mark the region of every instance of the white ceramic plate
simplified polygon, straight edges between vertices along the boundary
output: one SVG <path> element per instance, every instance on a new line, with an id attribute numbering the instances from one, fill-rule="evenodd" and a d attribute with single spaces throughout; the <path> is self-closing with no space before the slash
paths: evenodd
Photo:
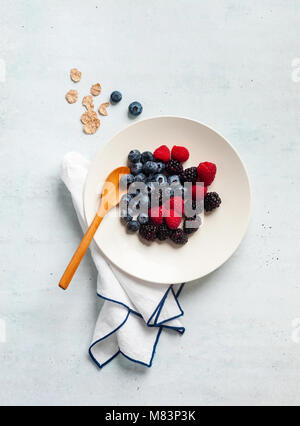
<path id="1" fill-rule="evenodd" d="M 217 166 L 217 175 L 209 190 L 218 192 L 222 199 L 222 205 L 212 213 L 205 216 L 205 221 L 200 230 L 190 237 L 187 244 L 178 248 L 166 242 L 161 243 L 153 242 L 150 246 L 142 243 L 136 234 L 129 235 L 115 211 L 108 212 L 95 236 L 95 240 L 100 249 L 109 260 L 122 270 L 140 279 L 165 284 L 188 282 L 202 277 L 218 268 L 234 253 L 243 238 L 249 222 L 251 199 L 249 180 L 245 168 L 236 151 L 223 137 L 210 128 L 196 121 L 179 117 L 159 117 L 140 121 L 126 128 L 116 135 L 101 149 L 89 170 L 84 193 L 84 205 L 87 222 L 90 224 L 97 210 L 102 183 L 112 169 L 126 164 L 128 152 L 132 149 L 152 151 L 162 144 L 169 146 L 178 145 L 187 147 L 190 152 L 190 158 L 184 167 L 196 166 L 203 161 L 215 162 Z"/>

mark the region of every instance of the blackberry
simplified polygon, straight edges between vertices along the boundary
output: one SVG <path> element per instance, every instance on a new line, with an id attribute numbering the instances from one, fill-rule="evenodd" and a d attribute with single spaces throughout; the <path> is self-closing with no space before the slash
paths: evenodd
<path id="1" fill-rule="evenodd" d="M 148 223 L 150 224 L 141 225 L 139 229 L 139 233 L 141 237 L 149 241 L 153 241 L 156 239 L 157 233 L 157 228 L 154 224 Z"/>
<path id="2" fill-rule="evenodd" d="M 196 182 L 198 177 L 197 168 L 195 167 L 191 167 L 184 170 L 181 176 L 183 183 L 186 182 L 191 182 L 195 183 Z"/>
<path id="3" fill-rule="evenodd" d="M 195 216 L 195 217 L 187 219 L 185 219 L 183 227 L 185 233 L 187 234 L 191 234 L 195 232 L 200 228 L 201 224 L 201 219 L 199 216 Z"/>
<path id="4" fill-rule="evenodd" d="M 165 166 L 165 169 L 169 176 L 174 175 L 181 175 L 183 171 L 183 167 L 182 165 L 179 161 L 175 160 L 171 160 L 167 162 Z"/>
<path id="5" fill-rule="evenodd" d="M 221 199 L 217 193 L 215 192 L 210 192 L 206 194 L 204 200 L 204 205 L 205 211 L 211 211 L 214 209 L 219 207 L 221 203 Z"/>
<path id="6" fill-rule="evenodd" d="M 170 230 L 164 222 L 163 224 L 159 225 L 157 231 L 157 238 L 161 241 L 163 241 L 167 239 L 170 235 Z"/>
<path id="7" fill-rule="evenodd" d="M 186 244 L 188 240 L 188 236 L 187 235 L 181 228 L 171 231 L 170 235 L 170 239 L 176 244 L 178 245 L 182 245 Z"/>

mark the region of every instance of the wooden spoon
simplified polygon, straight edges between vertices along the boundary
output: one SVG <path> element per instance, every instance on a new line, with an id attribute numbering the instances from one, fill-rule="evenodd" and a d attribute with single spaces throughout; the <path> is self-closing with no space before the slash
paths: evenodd
<path id="1" fill-rule="evenodd" d="M 107 212 L 119 204 L 121 197 L 128 191 L 120 189 L 119 182 L 122 175 L 130 173 L 130 169 L 127 167 L 118 167 L 111 172 L 107 178 L 103 186 L 99 208 L 92 222 L 73 256 L 62 277 L 58 285 L 63 289 L 66 290 L 74 275 L 99 226 L 103 218 Z"/>

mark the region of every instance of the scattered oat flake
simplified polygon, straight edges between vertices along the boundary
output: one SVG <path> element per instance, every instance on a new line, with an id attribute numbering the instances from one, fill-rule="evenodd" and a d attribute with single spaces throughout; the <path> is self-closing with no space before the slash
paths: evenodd
<path id="1" fill-rule="evenodd" d="M 95 84 L 91 87 L 90 92 L 92 95 L 97 96 L 101 93 L 102 88 L 100 84 L 101 83 L 97 83 Z"/>
<path id="2" fill-rule="evenodd" d="M 91 121 L 98 119 L 97 114 L 94 110 L 90 109 L 87 112 L 83 113 L 81 117 L 81 121 L 83 124 L 87 124 Z"/>
<path id="3" fill-rule="evenodd" d="M 100 115 L 106 116 L 108 115 L 107 111 L 107 107 L 111 104 L 109 102 L 105 102 L 107 103 L 104 103 L 100 105 L 98 110 Z"/>
<path id="4" fill-rule="evenodd" d="M 93 97 L 90 95 L 88 95 L 84 97 L 82 101 L 82 105 L 86 107 L 87 110 L 92 109 L 94 109 Z"/>
<path id="5" fill-rule="evenodd" d="M 82 74 L 78 69 L 74 68 L 73 67 L 70 71 L 70 75 L 71 79 L 75 82 L 79 82 L 81 80 L 81 76 Z"/>
<path id="6" fill-rule="evenodd" d="M 81 119 L 82 123 L 84 124 L 84 128 L 83 129 L 86 134 L 94 134 L 98 129 L 100 125 L 100 120 L 98 119 L 97 112 L 92 109 L 88 109 L 88 111 L 82 114 Z"/>
<path id="7" fill-rule="evenodd" d="M 73 104 L 73 103 L 77 102 L 78 98 L 78 91 L 76 90 L 69 90 L 65 96 L 66 99 L 68 103 Z"/>
<path id="8" fill-rule="evenodd" d="M 88 122 L 88 123 L 84 125 L 84 132 L 87 134 L 92 134 L 96 133 L 100 125 L 100 121 L 99 119 L 95 119 Z"/>

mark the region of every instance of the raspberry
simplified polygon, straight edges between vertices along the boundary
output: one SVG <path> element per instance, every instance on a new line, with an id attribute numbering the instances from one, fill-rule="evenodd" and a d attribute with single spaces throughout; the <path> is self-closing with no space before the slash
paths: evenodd
<path id="1" fill-rule="evenodd" d="M 189 156 L 189 151 L 184 147 L 177 146 L 173 146 L 172 150 L 171 151 L 171 155 L 172 159 L 182 162 L 184 162 L 188 160 Z"/>
<path id="2" fill-rule="evenodd" d="M 176 213 L 181 217 L 183 213 L 184 209 L 184 203 L 183 199 L 179 196 L 176 196 L 170 199 L 170 209 L 175 211 L 174 212 Z"/>
<path id="3" fill-rule="evenodd" d="M 157 206 L 155 207 L 151 207 L 151 209 L 149 209 L 149 215 L 152 221 L 155 225 L 159 225 L 163 223 L 163 207 L 161 206 Z"/>
<path id="4" fill-rule="evenodd" d="M 167 162 L 166 165 L 165 169 L 169 176 L 176 175 L 181 175 L 182 171 L 183 173 L 183 168 L 180 162 L 176 160 L 171 160 Z"/>
<path id="5" fill-rule="evenodd" d="M 183 227 L 185 233 L 187 234 L 191 234 L 197 231 L 201 225 L 201 219 L 199 216 L 195 216 L 194 218 L 185 219 Z"/>
<path id="6" fill-rule="evenodd" d="M 177 229 L 181 222 L 181 217 L 173 210 L 168 210 L 170 211 L 166 212 L 165 218 L 167 225 L 170 229 Z"/>
<path id="7" fill-rule="evenodd" d="M 147 224 L 145 225 L 141 225 L 139 229 L 139 233 L 141 236 L 143 238 L 149 241 L 153 241 L 156 239 L 157 233 L 157 229 L 156 225 L 152 224 Z"/>
<path id="8" fill-rule="evenodd" d="M 208 162 L 204 162 L 199 164 L 197 168 L 198 178 L 197 180 L 200 182 L 203 182 L 205 186 L 209 186 L 213 181 L 215 177 L 217 169 L 215 164 L 213 163 Z"/>
<path id="9" fill-rule="evenodd" d="M 183 182 L 191 182 L 195 183 L 197 180 L 198 175 L 196 167 L 191 167 L 186 169 L 185 169 L 183 173 L 182 174 L 182 178 Z"/>
<path id="10" fill-rule="evenodd" d="M 188 236 L 184 233 L 182 229 L 175 229 L 177 230 L 173 230 L 170 235 L 170 238 L 175 244 L 180 245 L 184 245 L 188 240 Z"/>
<path id="11" fill-rule="evenodd" d="M 161 146 L 155 150 L 153 154 L 155 159 L 163 161 L 164 163 L 169 161 L 170 159 L 170 152 L 169 148 L 165 145 L 163 145 Z"/>
<path id="12" fill-rule="evenodd" d="M 164 222 L 163 224 L 159 225 L 157 231 L 157 238 L 161 241 L 162 241 L 166 240 L 169 236 L 171 231 L 170 230 Z"/>
<path id="13" fill-rule="evenodd" d="M 207 187 L 203 186 L 199 184 L 197 184 L 192 186 L 192 192 L 191 190 L 193 200 L 199 200 L 204 198 L 207 192 Z"/>
<path id="14" fill-rule="evenodd" d="M 206 211 L 211 211 L 214 209 L 219 207 L 221 203 L 221 199 L 217 193 L 215 192 L 211 192 L 207 193 L 204 199 L 204 207 Z"/>

